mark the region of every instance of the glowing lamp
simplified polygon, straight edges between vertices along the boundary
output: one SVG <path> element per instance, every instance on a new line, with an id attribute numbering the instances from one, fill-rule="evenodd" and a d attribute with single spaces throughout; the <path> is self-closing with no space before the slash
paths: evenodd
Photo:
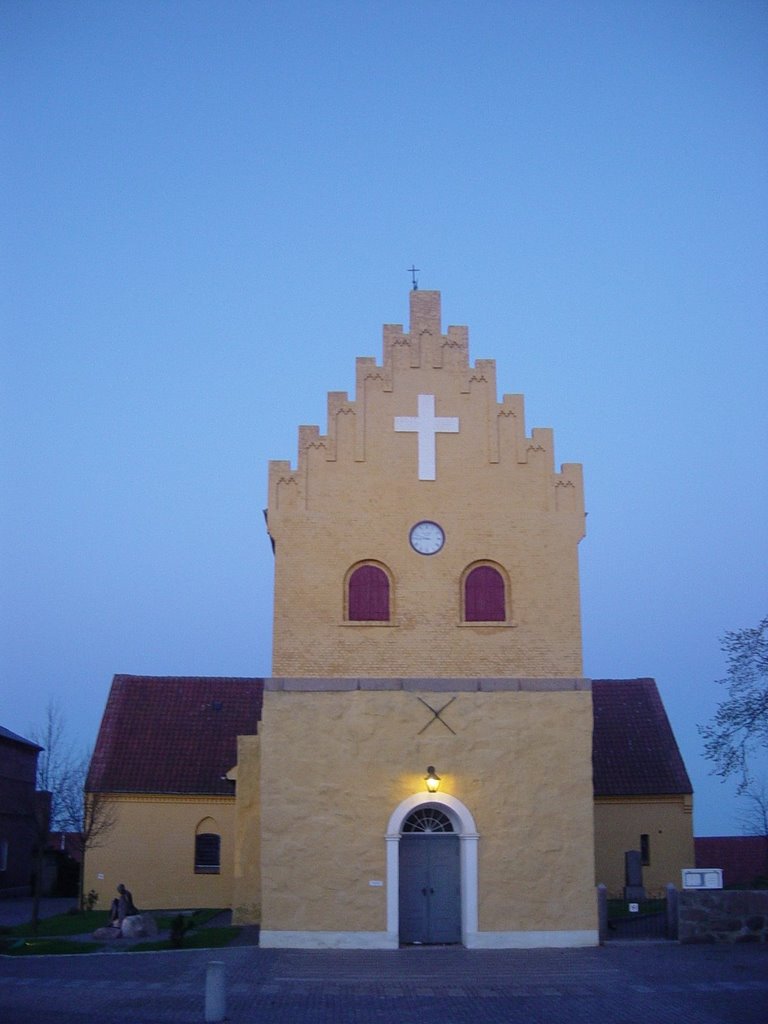
<path id="1" fill-rule="evenodd" d="M 439 788 L 441 780 L 441 777 L 437 775 L 434 766 L 427 766 L 427 774 L 425 778 L 426 787 L 429 793 L 433 794 L 437 792 Z"/>

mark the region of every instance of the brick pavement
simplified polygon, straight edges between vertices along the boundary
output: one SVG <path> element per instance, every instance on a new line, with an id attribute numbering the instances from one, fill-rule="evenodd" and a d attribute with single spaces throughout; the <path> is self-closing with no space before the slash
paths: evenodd
<path id="1" fill-rule="evenodd" d="M 235 947 L 222 950 L 16 958 L 0 957 L 0 1020 L 5 1024 L 178 1024 L 203 1021 L 206 964 L 212 960 L 224 961 L 227 981 L 227 1011 L 230 1024 L 484 1024 L 726 1024 L 765 1024 L 768 1019 L 768 946 L 680 946 L 676 944 L 647 942 L 578 950 L 472 951 L 457 948 L 406 950 L 388 952 L 265 950 L 254 947 Z"/>

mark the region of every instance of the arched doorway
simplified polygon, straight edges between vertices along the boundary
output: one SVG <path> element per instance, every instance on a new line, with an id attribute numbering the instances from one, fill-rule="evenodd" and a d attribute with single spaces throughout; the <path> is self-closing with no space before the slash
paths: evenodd
<path id="1" fill-rule="evenodd" d="M 454 944 L 461 942 L 461 927 L 459 839 L 448 816 L 438 808 L 421 808 L 412 812 L 404 822 L 399 847 L 399 944 Z"/>
<path id="2" fill-rule="evenodd" d="M 401 803 L 391 815 L 387 832 L 387 930 L 392 941 L 437 943 L 456 942 L 472 945 L 477 933 L 477 848 L 478 836 L 472 815 L 462 802 L 448 795 L 415 794 Z"/>

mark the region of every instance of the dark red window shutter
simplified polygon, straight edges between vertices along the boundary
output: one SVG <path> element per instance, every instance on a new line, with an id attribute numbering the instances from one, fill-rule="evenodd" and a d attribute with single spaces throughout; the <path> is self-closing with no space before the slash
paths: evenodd
<path id="1" fill-rule="evenodd" d="M 465 581 L 465 621 L 506 621 L 504 581 L 500 572 L 491 566 L 478 566 L 469 573 Z"/>
<path id="2" fill-rule="evenodd" d="M 386 573 L 379 566 L 365 565 L 354 570 L 349 580 L 348 607 L 348 619 L 354 621 L 389 621 L 389 580 Z"/>

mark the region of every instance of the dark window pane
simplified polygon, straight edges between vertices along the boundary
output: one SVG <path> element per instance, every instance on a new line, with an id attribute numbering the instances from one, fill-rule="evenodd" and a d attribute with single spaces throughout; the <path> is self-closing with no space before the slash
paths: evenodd
<path id="1" fill-rule="evenodd" d="M 649 834 L 641 834 L 640 838 L 641 854 L 641 864 L 644 866 L 650 866 L 650 839 Z"/>
<path id="2" fill-rule="evenodd" d="M 220 836 L 216 834 L 205 833 L 195 836 L 195 873 L 218 873 L 220 868 Z"/>

